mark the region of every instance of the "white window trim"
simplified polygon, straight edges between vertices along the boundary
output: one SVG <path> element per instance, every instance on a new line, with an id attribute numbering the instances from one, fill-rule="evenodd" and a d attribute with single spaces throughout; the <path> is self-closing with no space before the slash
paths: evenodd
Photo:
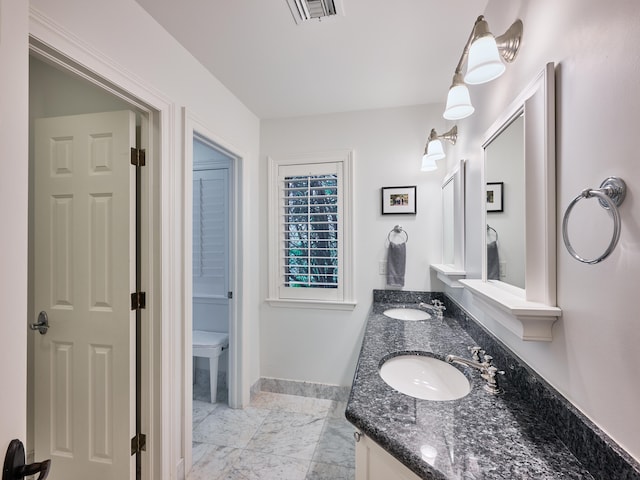
<path id="1" fill-rule="evenodd" d="M 294 308 L 315 308 L 339 310 L 353 310 L 357 303 L 354 297 L 355 288 L 354 281 L 354 264 L 353 197 L 353 153 L 350 149 L 325 152 L 301 154 L 275 157 L 268 156 L 268 195 L 269 285 L 267 302 L 272 306 Z M 309 298 L 300 298 L 296 299 L 280 298 L 279 291 L 279 229 L 278 170 L 280 166 L 292 165 L 315 164 L 321 163 L 340 163 L 342 167 L 342 175 L 343 205 L 342 211 L 343 221 L 343 240 L 341 244 L 341 251 L 343 267 L 342 286 L 342 300 L 321 300 Z"/>

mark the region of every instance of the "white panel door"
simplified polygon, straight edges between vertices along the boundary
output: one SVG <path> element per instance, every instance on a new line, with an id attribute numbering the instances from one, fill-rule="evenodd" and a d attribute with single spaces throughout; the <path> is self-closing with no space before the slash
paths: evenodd
<path id="1" fill-rule="evenodd" d="M 127 111 L 38 119 L 35 126 L 35 227 L 34 292 L 35 312 L 46 311 L 51 326 L 45 335 L 35 332 L 35 458 L 52 458 L 51 480 L 122 480 L 135 477 L 135 458 L 130 455 L 131 438 L 135 435 L 135 312 L 131 311 L 130 295 L 135 289 L 135 170 L 130 161 L 130 148 L 135 146 L 135 113 Z"/>

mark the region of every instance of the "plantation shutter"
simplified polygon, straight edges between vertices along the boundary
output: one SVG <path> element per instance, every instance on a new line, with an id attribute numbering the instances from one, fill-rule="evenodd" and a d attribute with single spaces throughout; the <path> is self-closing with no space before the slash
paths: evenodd
<path id="1" fill-rule="evenodd" d="M 228 210 L 227 169 L 212 169 L 210 170 L 196 170 L 193 174 L 193 292 L 195 296 L 226 298 L 228 288 L 226 283 L 228 263 L 226 255 L 229 234 Z"/>
<path id="2" fill-rule="evenodd" d="M 309 298 L 323 300 L 340 300 L 342 296 L 342 240 L 343 236 L 342 199 L 342 165 L 337 163 L 320 163 L 322 164 L 280 165 L 278 179 L 279 217 L 278 235 L 279 239 L 279 281 L 281 298 Z"/>

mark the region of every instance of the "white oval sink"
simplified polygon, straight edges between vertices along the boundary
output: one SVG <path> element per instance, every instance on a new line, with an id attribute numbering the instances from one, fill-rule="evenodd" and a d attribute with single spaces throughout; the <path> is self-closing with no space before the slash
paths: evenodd
<path id="1" fill-rule="evenodd" d="M 431 318 L 431 315 L 425 311 L 411 308 L 392 308 L 384 311 L 383 314 L 388 317 L 401 320 L 411 320 L 416 321 L 423 320 L 427 320 Z"/>
<path id="2" fill-rule="evenodd" d="M 469 393 L 471 388 L 468 380 L 463 373 L 450 364 L 435 358 L 421 355 L 400 355 L 391 358 L 384 362 L 380 369 L 380 375 L 387 384 L 402 393 L 415 398 L 440 401 L 453 400 L 463 397 Z"/>

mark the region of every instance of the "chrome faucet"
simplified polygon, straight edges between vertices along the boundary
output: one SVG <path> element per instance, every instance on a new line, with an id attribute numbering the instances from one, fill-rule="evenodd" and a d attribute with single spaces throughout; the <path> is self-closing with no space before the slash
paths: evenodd
<path id="1" fill-rule="evenodd" d="M 432 300 L 432 301 L 430 305 L 423 302 L 419 302 L 419 308 L 423 308 L 435 310 L 436 314 L 436 317 L 441 320 L 443 319 L 443 311 L 447 309 L 446 308 L 443 303 L 439 300 L 437 299 Z"/>
<path id="2" fill-rule="evenodd" d="M 443 313 L 446 308 L 441 300 L 435 299 L 431 301 L 433 308 L 436 310 L 438 318 L 441 319 L 443 318 Z"/>
<path id="3" fill-rule="evenodd" d="M 456 363 L 470 367 L 479 370 L 481 373 L 481 377 L 486 380 L 486 383 L 483 388 L 491 394 L 499 394 L 504 391 L 498 386 L 496 375 L 504 375 L 505 372 L 497 369 L 492 363 L 493 357 L 487 354 L 479 347 L 468 347 L 472 354 L 472 359 L 467 359 L 454 355 L 446 355 L 446 361 L 450 363 Z M 482 355 L 483 360 L 480 362 L 480 355 Z"/>

